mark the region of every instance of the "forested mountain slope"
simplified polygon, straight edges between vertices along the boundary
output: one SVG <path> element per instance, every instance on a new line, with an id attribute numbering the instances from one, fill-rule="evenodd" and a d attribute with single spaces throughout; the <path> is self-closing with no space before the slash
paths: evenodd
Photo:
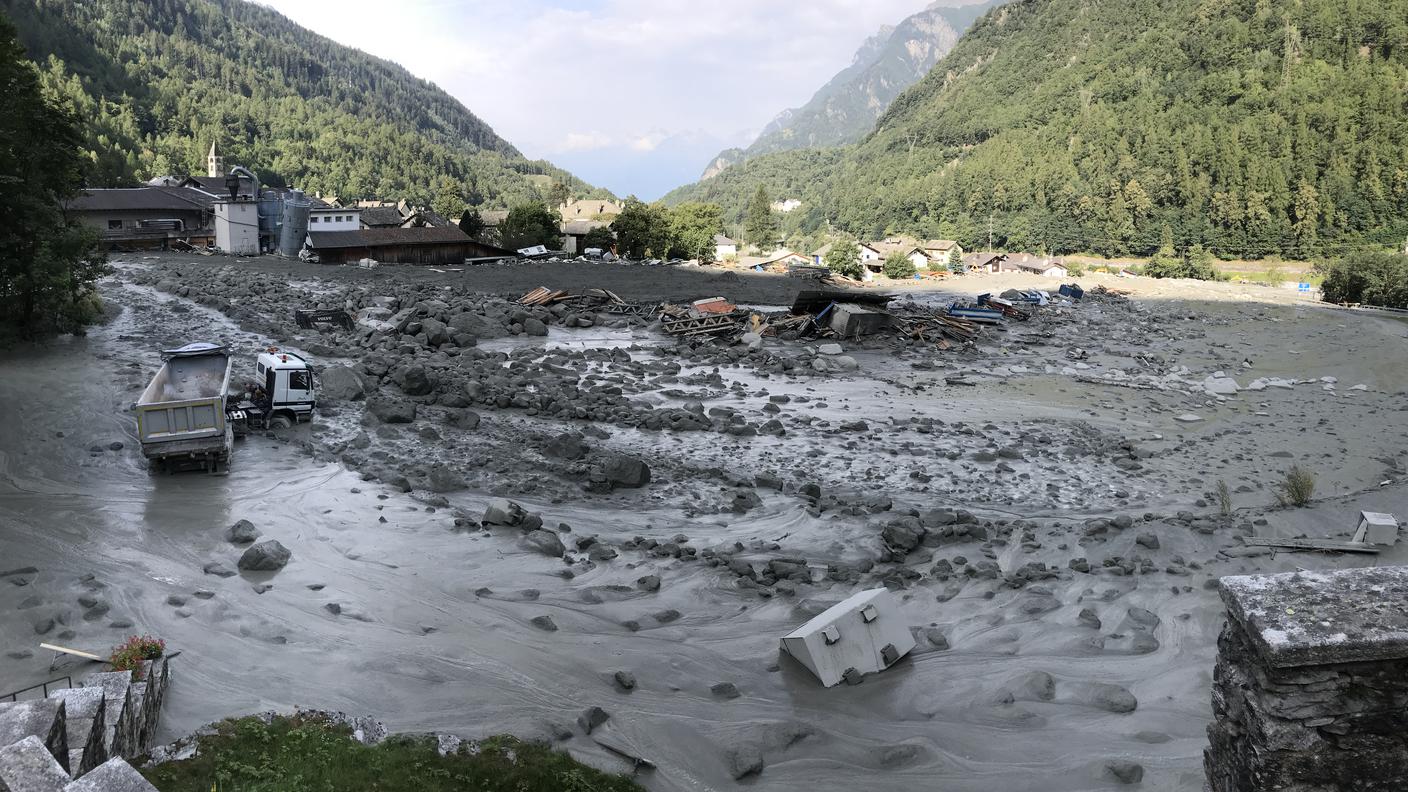
<path id="1" fill-rule="evenodd" d="M 710 178 L 729 165 L 762 154 L 793 149 L 829 147 L 857 142 L 872 130 L 877 119 L 898 94 L 921 79 L 939 59 L 946 54 L 975 19 L 999 0 L 954 7 L 946 0 L 941 0 L 893 25 L 885 27 L 865 41 L 855 54 L 851 65 L 834 76 L 801 107 L 784 110 L 765 127 L 754 142 L 745 149 L 730 149 L 720 154 L 705 170 L 702 180 Z"/>
<path id="2" fill-rule="evenodd" d="M 825 161 L 786 153 L 761 157 L 667 196 L 670 200 L 717 199 L 736 214 L 760 181 L 778 196 L 799 197 L 811 207 L 811 218 L 864 235 L 903 230 L 987 245 L 990 221 L 995 244 L 1024 249 L 1143 254 L 1156 249 L 1167 226 L 1178 247 L 1204 243 L 1225 256 L 1283 255 L 1305 257 L 1402 240 L 1408 226 L 1408 0 L 1018 0 L 988 13 L 924 79 L 894 101 L 867 139 Z M 770 184 L 780 173 L 796 187 L 795 192 Z"/>
<path id="3" fill-rule="evenodd" d="M 528 160 L 453 97 L 396 65 L 314 34 L 267 8 L 239 0 L 0 0 L 0 10 L 14 22 L 31 57 L 38 63 L 47 86 L 65 98 L 88 123 L 91 185 L 120 185 L 166 173 L 203 172 L 210 143 L 217 140 L 228 164 L 248 164 L 273 184 L 287 183 L 348 198 L 431 198 L 444 191 L 460 191 L 468 201 L 501 204 L 537 196 L 538 183 L 557 177 L 582 190 L 586 186 L 545 162 Z"/>

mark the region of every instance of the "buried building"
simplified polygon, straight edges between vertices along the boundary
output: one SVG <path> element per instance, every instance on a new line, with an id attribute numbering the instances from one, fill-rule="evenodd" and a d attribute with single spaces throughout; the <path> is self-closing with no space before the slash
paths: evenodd
<path id="1" fill-rule="evenodd" d="M 813 672 L 827 688 L 844 681 L 858 682 L 861 676 L 882 671 L 895 663 L 916 645 L 908 626 L 901 619 L 894 599 L 887 588 L 879 588 L 860 592 L 827 609 L 781 639 L 781 648 Z"/>

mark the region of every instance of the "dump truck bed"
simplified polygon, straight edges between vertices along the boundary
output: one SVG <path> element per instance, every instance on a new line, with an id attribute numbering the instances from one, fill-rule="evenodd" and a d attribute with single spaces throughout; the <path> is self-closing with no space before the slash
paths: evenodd
<path id="1" fill-rule="evenodd" d="M 230 375 L 230 360 L 223 348 L 209 344 L 191 344 L 176 350 L 166 351 L 167 359 L 136 403 L 138 433 L 144 455 L 152 459 L 189 458 L 225 458 L 232 442 L 232 433 L 225 416 L 225 397 Z"/>

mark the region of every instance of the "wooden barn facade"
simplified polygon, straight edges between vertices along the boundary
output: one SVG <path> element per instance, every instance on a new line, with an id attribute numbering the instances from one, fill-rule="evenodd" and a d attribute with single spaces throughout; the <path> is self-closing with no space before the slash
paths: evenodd
<path id="1" fill-rule="evenodd" d="M 368 258 L 379 262 L 433 265 L 461 265 L 466 258 L 512 256 L 512 252 L 473 240 L 456 226 L 443 227 L 377 228 L 308 233 L 309 246 L 324 264 L 349 264 Z"/>

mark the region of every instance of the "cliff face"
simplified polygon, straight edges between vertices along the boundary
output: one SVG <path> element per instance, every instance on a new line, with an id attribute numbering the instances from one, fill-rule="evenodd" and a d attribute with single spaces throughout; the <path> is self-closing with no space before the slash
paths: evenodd
<path id="1" fill-rule="evenodd" d="M 745 149 L 731 149 L 721 153 L 705 170 L 700 180 L 711 178 L 729 166 L 757 155 L 794 149 L 828 147 L 856 142 L 869 132 L 893 99 L 924 76 L 950 49 L 981 13 L 996 3 L 990 2 L 956 8 L 933 5 L 893 26 L 884 26 L 858 48 L 851 65 L 834 76 L 803 106 L 782 111 L 762 131 L 757 139 Z"/>

